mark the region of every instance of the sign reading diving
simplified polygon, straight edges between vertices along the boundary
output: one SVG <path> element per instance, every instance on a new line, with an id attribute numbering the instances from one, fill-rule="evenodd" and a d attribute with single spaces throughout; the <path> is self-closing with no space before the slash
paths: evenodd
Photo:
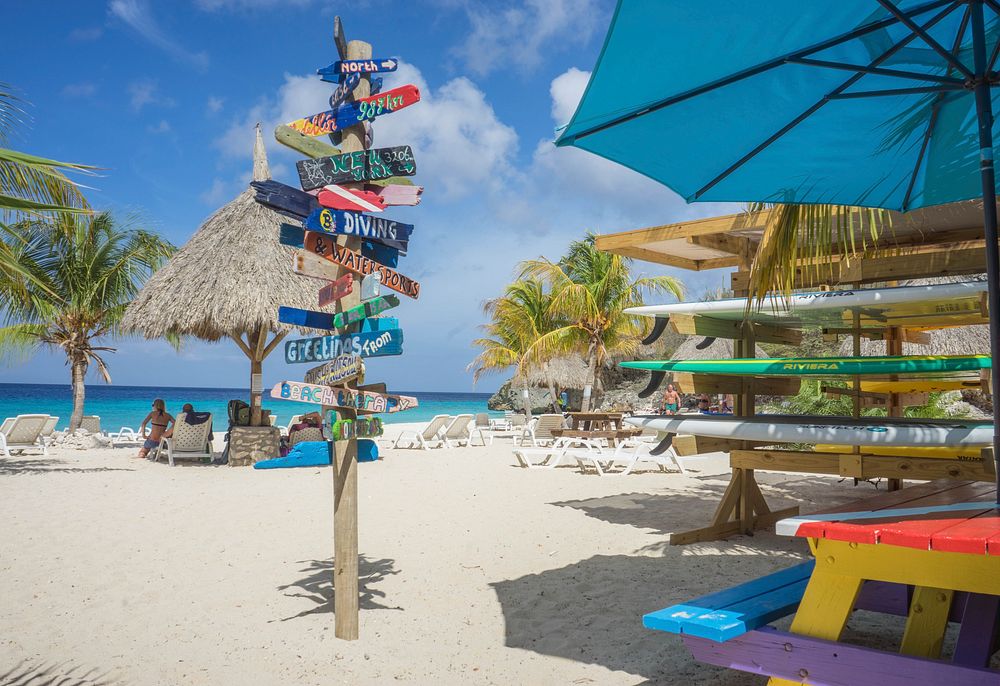
<path id="1" fill-rule="evenodd" d="M 411 146 L 397 146 L 388 148 L 378 148 L 313 159 L 300 160 L 296 164 L 302 188 L 306 191 L 318 189 L 328 185 L 385 179 L 396 176 L 413 176 L 416 172 L 416 165 Z"/>
<path id="2" fill-rule="evenodd" d="M 414 225 L 394 221 L 382 216 L 371 216 L 353 212 L 325 208 L 312 211 L 303 222 L 304 229 L 338 235 L 346 235 L 375 240 L 408 241 Z"/>
<path id="3" fill-rule="evenodd" d="M 323 362 L 344 354 L 351 353 L 364 358 L 373 357 L 398 355 L 402 354 L 403 333 L 399 328 L 394 330 L 371 332 L 340 336 L 333 335 L 288 341 L 285 345 L 285 362 L 293 363 Z"/>

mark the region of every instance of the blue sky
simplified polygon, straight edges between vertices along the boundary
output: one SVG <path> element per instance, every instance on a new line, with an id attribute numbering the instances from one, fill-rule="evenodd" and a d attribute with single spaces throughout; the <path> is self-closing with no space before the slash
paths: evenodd
<path id="1" fill-rule="evenodd" d="M 210 214 L 244 189 L 249 178 L 254 123 L 262 122 L 265 132 L 292 119 L 322 111 L 333 86 L 321 82 L 314 71 L 338 58 L 332 40 L 333 14 L 341 13 L 348 38 L 372 42 L 377 56 L 400 57 L 403 63 L 385 87 L 414 83 L 421 89 L 422 103 L 375 122 L 375 146 L 412 145 L 425 198 L 419 207 L 393 210 L 393 217 L 416 225 L 410 252 L 398 269 L 422 284 L 421 298 L 396 310 L 405 333 L 404 356 L 373 361 L 369 375 L 402 390 L 473 391 L 471 375 L 464 370 L 476 353 L 470 344 L 482 323 L 481 302 L 501 292 L 519 261 L 543 255 L 554 259 L 588 230 L 607 233 L 730 211 L 719 205 L 686 205 L 676 194 L 628 170 L 574 149 L 556 149 L 551 143 L 555 126 L 569 120 L 595 61 L 615 4 L 609 0 L 536 0 L 511 2 L 374 0 L 340 4 L 310 0 L 56 0 L 5 3 L 5 39 L 0 47 L 0 80 L 14 85 L 29 106 L 30 119 L 13 141 L 13 147 L 45 156 L 104 167 L 101 177 L 85 180 L 92 205 L 136 219 L 181 246 Z M 120 341 L 109 362 L 115 384 L 246 387 L 249 370 L 245 358 L 232 343 L 189 342 L 179 354 L 161 341 Z M 0 367 L 0 382 L 69 383 L 62 357 L 42 352 L 29 360 Z M 672 273 L 683 278 L 692 296 L 725 285 L 724 270 L 695 274 L 636 264 L 636 273 Z M 300 156 L 274 142 L 268 132 L 266 140 L 273 178 L 296 186 L 294 163 Z M 274 354 L 265 365 L 265 383 L 302 377 L 303 365 L 287 365 Z M 481 380 L 474 390 L 492 391 L 505 379 L 503 375 Z"/>

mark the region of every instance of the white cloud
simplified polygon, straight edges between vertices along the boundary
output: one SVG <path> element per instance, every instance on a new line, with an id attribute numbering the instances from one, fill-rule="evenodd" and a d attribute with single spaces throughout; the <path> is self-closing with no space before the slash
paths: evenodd
<path id="1" fill-rule="evenodd" d="M 75 98 L 80 98 L 91 97 L 96 93 L 97 89 L 96 85 L 90 82 L 78 82 L 80 83 L 68 84 L 62 88 L 61 93 L 64 97 Z"/>
<path id="2" fill-rule="evenodd" d="M 512 65 L 523 70 L 533 69 L 543 61 L 542 52 L 585 43 L 597 28 L 604 25 L 602 6 L 597 0 L 525 0 L 521 2 L 498 3 L 482 1 L 467 2 L 462 4 L 471 26 L 465 41 L 454 50 L 476 74 L 483 75 Z"/>
<path id="3" fill-rule="evenodd" d="M 217 114 L 223 109 L 224 103 L 223 98 L 212 96 L 210 96 L 207 101 L 206 108 L 209 114 Z"/>
<path id="4" fill-rule="evenodd" d="M 146 127 L 148 132 L 154 134 L 163 134 L 168 133 L 172 130 L 170 125 L 168 121 L 164 120 L 160 120 L 158 124 Z"/>
<path id="5" fill-rule="evenodd" d="M 88 42 L 98 40 L 103 34 L 103 28 L 99 27 L 79 27 L 72 30 L 69 35 L 69 40 L 76 42 Z"/>
<path id="6" fill-rule="evenodd" d="M 163 31 L 153 16 L 147 0 L 111 0 L 108 7 L 109 14 L 113 17 L 124 22 L 148 42 L 166 52 L 176 59 L 203 70 L 208 66 L 209 58 L 206 52 L 193 52 L 184 47 Z"/>
<path id="7" fill-rule="evenodd" d="M 147 105 L 155 104 L 165 107 L 172 107 L 175 103 L 173 99 L 169 97 L 161 95 L 158 90 L 158 83 L 155 79 L 145 78 L 130 83 L 127 87 L 130 98 L 130 104 L 133 110 L 137 112 Z"/>
<path id="8" fill-rule="evenodd" d="M 567 124 L 574 113 L 588 83 L 591 73 L 572 67 L 552 81 L 550 88 L 550 94 L 552 101 L 551 113 L 556 126 L 561 126 Z"/>

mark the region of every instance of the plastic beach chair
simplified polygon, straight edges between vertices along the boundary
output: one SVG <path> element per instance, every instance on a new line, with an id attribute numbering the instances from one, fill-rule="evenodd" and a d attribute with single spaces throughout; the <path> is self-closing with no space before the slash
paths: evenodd
<path id="1" fill-rule="evenodd" d="M 552 434 L 553 430 L 565 428 L 565 418 L 560 414 L 543 414 L 538 417 L 523 430 L 521 437 L 521 445 L 524 445 L 526 441 L 530 440 L 532 447 L 538 447 L 540 443 L 547 442 L 555 443 L 557 437 Z"/>
<path id="2" fill-rule="evenodd" d="M 443 446 L 444 444 L 440 434 L 444 432 L 445 427 L 451 420 L 450 415 L 444 414 L 434 416 L 426 426 L 421 430 L 403 430 L 396 439 L 392 447 L 396 448 L 400 447 L 400 443 L 405 440 L 409 443 L 404 447 L 419 447 L 426 450 L 432 448 L 431 443 L 437 443 Z"/>
<path id="3" fill-rule="evenodd" d="M 118 432 L 109 433 L 112 448 L 118 447 L 142 445 L 144 441 L 140 433 L 129 427 L 122 426 Z"/>
<path id="4" fill-rule="evenodd" d="M 0 429 L 0 454 L 11 458 L 13 452 L 20 453 L 26 450 L 39 450 L 43 454 L 47 455 L 47 449 L 44 443 L 40 438 L 41 433 L 50 417 L 46 414 L 28 414 L 6 419 Z"/>
<path id="5" fill-rule="evenodd" d="M 487 445 L 487 437 L 492 446 L 494 437 L 491 420 L 487 413 L 479 413 L 475 415 L 474 424 L 471 431 L 473 437 L 478 435 L 484 446 Z"/>
<path id="6" fill-rule="evenodd" d="M 212 418 L 211 414 L 205 422 L 195 425 L 188 424 L 185 420 L 187 413 L 180 413 L 174 424 L 172 436 L 168 438 L 163 438 L 154 455 L 154 461 L 158 461 L 161 454 L 165 451 L 170 466 L 174 466 L 175 459 L 197 459 L 212 458 L 213 454 L 209 440 L 212 429 Z"/>
<path id="7" fill-rule="evenodd" d="M 515 447 L 513 453 L 519 465 L 526 468 L 553 468 L 560 465 L 566 459 L 569 452 L 591 452 L 596 451 L 599 455 L 600 449 L 589 440 L 583 438 L 564 437 L 556 439 L 550 447 Z"/>
<path id="8" fill-rule="evenodd" d="M 460 446 L 463 442 L 467 445 L 471 445 L 471 441 L 473 433 L 473 414 L 460 414 L 453 419 L 445 430 L 442 435 L 442 440 L 445 448 L 449 448 Z"/>
<path id="9" fill-rule="evenodd" d="M 672 446 L 661 455 L 653 455 L 649 452 L 654 448 L 656 444 L 640 441 L 631 446 L 623 444 L 614 449 L 570 450 L 567 454 L 576 460 L 581 472 L 586 472 L 588 465 L 592 466 L 599 476 L 610 474 L 624 476 L 633 471 L 637 465 L 644 462 L 654 464 L 660 472 L 667 472 L 668 468 L 675 469 L 681 473 L 685 473 Z M 615 472 L 609 471 L 615 463 L 625 463 L 625 467 L 621 471 Z"/>
<path id="10" fill-rule="evenodd" d="M 59 419 L 59 417 L 50 415 L 47 420 L 40 433 L 39 438 L 43 446 L 47 446 L 54 440 L 52 437 Z"/>

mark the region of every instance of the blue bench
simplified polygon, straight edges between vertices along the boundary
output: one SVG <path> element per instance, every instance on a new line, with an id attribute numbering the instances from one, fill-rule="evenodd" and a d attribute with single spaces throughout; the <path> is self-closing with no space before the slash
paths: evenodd
<path id="1" fill-rule="evenodd" d="M 813 559 L 793 567 L 776 572 L 722 591 L 704 596 L 645 615 L 642 622 L 646 628 L 697 637 L 723 642 L 769 623 L 794 612 L 798 607 L 815 564 Z"/>

